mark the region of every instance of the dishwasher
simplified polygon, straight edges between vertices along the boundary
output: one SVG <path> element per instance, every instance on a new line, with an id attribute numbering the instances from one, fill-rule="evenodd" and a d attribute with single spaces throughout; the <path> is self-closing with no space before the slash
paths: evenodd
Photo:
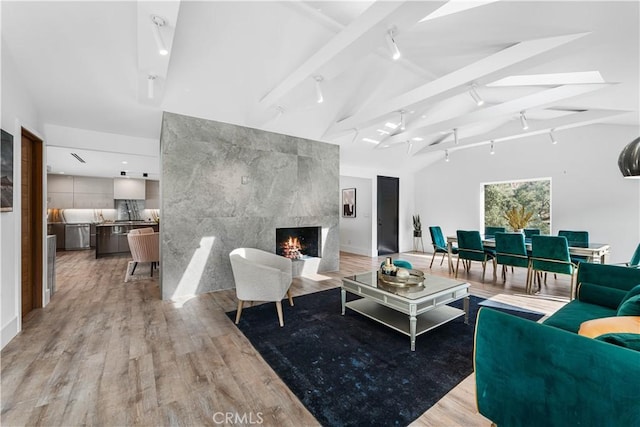
<path id="1" fill-rule="evenodd" d="M 75 250 L 90 249 L 90 224 L 66 224 L 65 229 L 65 250 Z"/>

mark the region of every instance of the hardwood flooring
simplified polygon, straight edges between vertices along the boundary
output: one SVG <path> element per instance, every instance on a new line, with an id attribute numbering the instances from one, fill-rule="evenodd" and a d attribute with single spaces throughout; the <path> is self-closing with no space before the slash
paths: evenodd
<path id="1" fill-rule="evenodd" d="M 156 279 L 145 278 L 123 283 L 129 256 L 116 256 L 95 260 L 92 251 L 57 252 L 57 291 L 47 307 L 33 311 L 24 318 L 23 331 L 1 351 L 1 402 L 0 425 L 30 425 L 53 426 L 89 425 L 113 426 L 138 425 L 172 426 L 261 424 L 272 426 L 305 426 L 319 424 L 265 362 L 225 314 L 237 306 L 234 290 L 214 292 L 179 301 L 162 301 Z M 568 278 L 550 276 L 542 291 L 559 297 L 542 298 L 523 295 L 526 270 L 520 269 L 507 275 L 507 282 L 493 281 L 491 266 L 485 282 L 481 281 L 481 265 L 474 263 L 469 274 L 462 272 L 460 277 L 469 282 L 473 294 L 551 314 L 564 304 L 569 294 Z M 413 425 L 436 426 L 489 426 L 490 422 L 478 414 L 475 408 L 474 378 L 472 374 L 415 421 Z M 340 286 L 342 276 L 376 268 L 384 257 L 371 258 L 341 253 L 340 271 L 294 280 L 292 288 L 293 297 Z M 412 262 L 415 268 L 429 270 L 430 254 L 405 253 L 398 256 Z M 449 277 L 446 262 L 440 267 L 438 256 L 431 273 Z M 426 344 L 423 337 L 418 337 L 417 348 Z"/>

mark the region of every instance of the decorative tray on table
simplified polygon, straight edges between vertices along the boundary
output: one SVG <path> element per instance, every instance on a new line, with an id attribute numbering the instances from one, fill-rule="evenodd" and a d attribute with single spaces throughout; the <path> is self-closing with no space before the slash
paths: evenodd
<path id="1" fill-rule="evenodd" d="M 424 279 L 424 274 L 422 271 L 413 269 L 405 269 L 409 272 L 409 276 L 407 278 L 399 277 L 395 275 L 386 274 L 381 271 L 382 270 L 378 271 L 378 279 L 380 283 L 391 286 L 396 287 L 407 287 L 418 286 L 423 285 Z"/>

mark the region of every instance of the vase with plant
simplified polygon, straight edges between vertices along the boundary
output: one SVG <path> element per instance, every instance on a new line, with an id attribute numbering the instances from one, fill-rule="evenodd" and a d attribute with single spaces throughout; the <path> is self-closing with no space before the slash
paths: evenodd
<path id="1" fill-rule="evenodd" d="M 522 232 L 525 227 L 527 226 L 533 215 L 533 211 L 526 211 L 523 205 L 519 210 L 515 206 L 510 209 L 506 211 L 504 217 L 515 232 Z"/>
<path id="2" fill-rule="evenodd" d="M 413 233 L 414 237 L 422 237 L 422 231 L 420 217 L 419 215 L 413 215 Z"/>

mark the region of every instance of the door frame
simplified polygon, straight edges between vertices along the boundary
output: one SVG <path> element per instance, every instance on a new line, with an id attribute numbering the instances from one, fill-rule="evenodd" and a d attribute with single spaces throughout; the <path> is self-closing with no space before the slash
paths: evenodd
<path id="1" fill-rule="evenodd" d="M 20 229 L 19 233 L 20 239 L 19 286 L 19 320 L 23 319 L 22 306 L 22 293 L 24 284 L 22 274 L 22 247 L 23 243 L 22 234 L 25 207 L 22 202 L 22 178 L 23 174 L 22 165 L 22 147 L 24 138 L 32 142 L 34 150 L 33 159 L 35 164 L 31 171 L 33 186 L 33 193 L 30 207 L 33 215 L 32 225 L 33 229 L 32 240 L 33 247 L 30 267 L 33 271 L 32 296 L 34 309 L 43 307 L 46 272 L 46 268 L 44 264 L 45 256 L 44 252 L 46 235 L 44 222 L 46 217 L 44 201 L 45 187 L 45 177 L 44 173 L 45 155 L 43 140 L 32 132 L 21 126 L 20 151 Z"/>

